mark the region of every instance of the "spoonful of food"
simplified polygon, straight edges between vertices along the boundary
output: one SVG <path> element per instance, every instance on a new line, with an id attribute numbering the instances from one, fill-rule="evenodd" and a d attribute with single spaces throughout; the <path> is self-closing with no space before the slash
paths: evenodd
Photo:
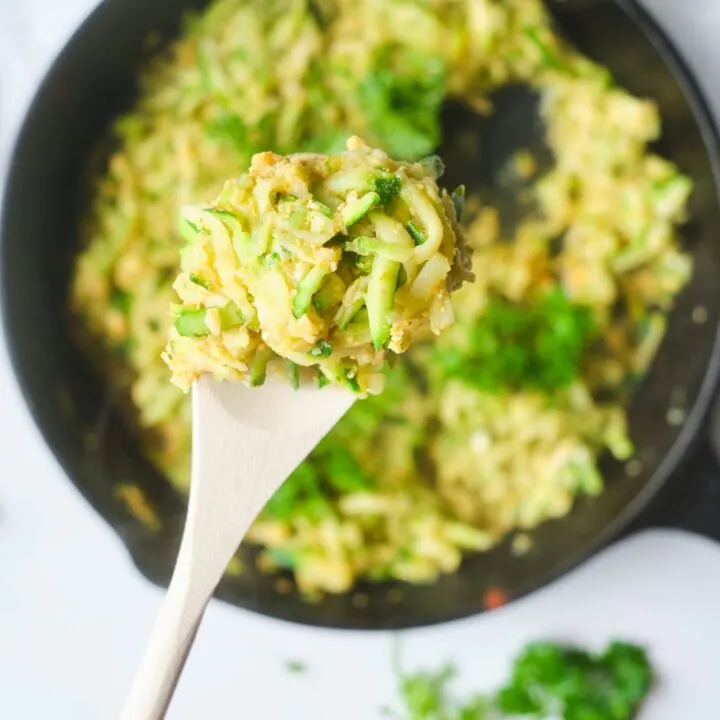
<path id="1" fill-rule="evenodd" d="M 184 238 L 181 271 L 174 285 L 181 302 L 173 308 L 174 324 L 164 355 L 176 386 L 192 391 L 193 413 L 192 479 L 186 523 L 173 576 L 147 649 L 122 715 L 123 720 L 156 720 L 164 716 L 208 602 L 249 527 L 276 490 L 358 398 L 382 391 L 385 366 L 394 353 L 404 352 L 415 339 L 430 331 L 438 333 L 454 321 L 449 293 L 470 278 L 469 259 L 458 225 L 463 190 L 449 195 L 436 184 L 442 166 L 438 159 L 413 164 L 394 161 L 352 137 L 345 152 L 337 156 L 303 154 L 284 157 L 268 152 L 254 155 L 248 174 L 228 182 L 211 207 L 185 208 L 179 225 Z"/>

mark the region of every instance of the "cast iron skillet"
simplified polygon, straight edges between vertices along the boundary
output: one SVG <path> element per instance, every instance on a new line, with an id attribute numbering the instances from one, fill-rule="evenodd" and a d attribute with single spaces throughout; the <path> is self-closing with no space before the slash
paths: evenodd
<path id="1" fill-rule="evenodd" d="M 47 75 L 30 109 L 16 147 L 7 184 L 2 231 L 2 302 L 6 335 L 14 369 L 32 415 L 64 469 L 91 504 L 121 536 L 141 572 L 156 583 L 166 583 L 173 563 L 183 516 L 183 502 L 146 460 L 105 385 L 70 339 L 66 311 L 67 290 L 86 184 L 86 168 L 114 116 L 130 106 L 135 92 L 134 79 L 145 53 L 145 39 L 151 30 L 171 38 L 184 9 L 204 4 L 198 0 L 106 0 L 77 32 Z M 482 612 L 491 599 L 513 599 L 543 586 L 619 535 L 637 517 L 685 458 L 706 414 L 718 371 L 717 335 L 720 318 L 720 206 L 718 202 L 718 140 L 706 107 L 681 61 L 651 20 L 631 2 L 567 0 L 553 7 L 560 28 L 584 51 L 607 65 L 625 88 L 658 99 L 664 120 L 664 135 L 657 147 L 693 178 L 692 219 L 682 234 L 696 261 L 693 279 L 678 301 L 665 342 L 645 382 L 639 387 L 629 415 L 641 472 L 628 475 L 624 467 L 607 459 L 603 464 L 608 488 L 599 499 L 578 501 L 569 517 L 544 524 L 535 534 L 535 548 L 521 559 L 511 555 L 508 542 L 489 553 L 467 559 L 458 572 L 424 588 L 393 584 L 361 586 L 353 596 L 329 597 L 315 605 L 276 591 L 272 579 L 252 571 L 220 586 L 221 599 L 266 615 L 308 624 L 344 628 L 400 628 L 440 622 Z M 512 198 L 498 194 L 494 175 L 517 147 L 542 145 L 542 131 L 535 118 L 536 100 L 529 92 L 512 87 L 500 94 L 495 119 L 483 122 L 456 107 L 448 107 L 445 119 L 447 141 L 441 152 L 449 165 L 448 183 L 470 180 L 512 210 Z M 163 531 L 154 534 L 137 523 L 114 498 L 113 485 L 126 480 L 141 483 L 163 518 Z M 669 523 L 677 506 L 685 525 L 694 515 L 681 507 L 686 490 L 667 495 L 659 512 Z M 720 517 L 715 495 L 703 502 L 705 530 Z M 684 406 L 688 417 L 681 428 L 665 422 L 669 406 Z M 460 137 L 476 136 L 477 154 L 459 151 Z M 692 310 L 701 305 L 708 314 L 702 325 L 691 321 Z M 706 466 L 704 444 L 690 463 L 696 469 Z"/>

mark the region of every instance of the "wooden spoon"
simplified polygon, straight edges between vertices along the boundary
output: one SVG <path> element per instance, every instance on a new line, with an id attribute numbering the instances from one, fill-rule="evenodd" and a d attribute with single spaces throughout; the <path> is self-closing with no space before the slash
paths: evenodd
<path id="1" fill-rule="evenodd" d="M 122 720 L 157 720 L 164 717 L 206 607 L 228 564 L 253 521 L 276 490 L 352 405 L 355 398 L 349 391 L 329 386 L 321 390 L 304 386 L 295 391 L 288 384 L 270 380 L 259 388 L 248 388 L 241 384 L 218 382 L 203 376 L 194 384 L 192 392 L 193 412 L 192 479 L 186 523 L 174 572 L 147 649 L 123 711 Z"/>

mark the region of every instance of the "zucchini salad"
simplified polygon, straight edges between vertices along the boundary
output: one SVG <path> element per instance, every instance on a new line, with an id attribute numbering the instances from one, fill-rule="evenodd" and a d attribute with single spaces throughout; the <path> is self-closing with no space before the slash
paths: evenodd
<path id="1" fill-rule="evenodd" d="M 304 596 L 347 592 L 358 579 L 426 583 L 457 569 L 465 554 L 486 551 L 510 535 L 516 552 L 526 552 L 537 524 L 569 513 L 577 496 L 600 494 L 604 485 L 597 461 L 605 451 L 624 461 L 633 455 L 625 413 L 629 384 L 646 372 L 664 335 L 667 313 L 692 272 L 691 259 L 677 243 L 677 226 L 685 220 L 691 181 L 649 147 L 662 131 L 656 104 L 623 91 L 605 68 L 586 58 L 557 35 L 540 0 L 215 0 L 202 13 L 187 18 L 181 37 L 142 71 L 138 103 L 113 127 L 118 145 L 95 189 L 71 291 L 71 308 L 115 389 L 125 395 L 147 454 L 181 493 L 188 491 L 190 447 L 190 399 L 173 382 L 162 356 L 168 341 L 225 352 L 210 332 L 237 324 L 244 297 L 212 297 L 216 279 L 204 275 L 193 252 L 180 256 L 197 228 L 226 234 L 233 221 L 209 212 L 187 216 L 178 228 L 181 207 L 215 200 L 218 211 L 240 187 L 221 180 L 244 176 L 257 152 L 340 154 L 353 135 L 398 161 L 414 164 L 435 153 L 442 139 L 441 109 L 448 100 L 485 115 L 493 112 L 492 92 L 519 83 L 537 92 L 551 164 L 548 169 L 527 151 L 516 154 L 511 171 L 524 178 L 529 210 L 509 235 L 500 213 L 483 198 L 469 194 L 462 221 L 476 279 L 447 297 L 442 284 L 453 258 L 426 238 L 427 228 L 380 201 L 393 184 L 365 176 L 353 199 L 373 204 L 343 248 L 356 259 L 351 272 L 336 272 L 330 255 L 308 262 L 290 316 L 271 320 L 293 325 L 302 357 L 313 350 L 323 377 L 356 380 L 369 397 L 359 401 L 271 499 L 246 540 L 260 547 L 260 568 L 278 574 L 278 591 L 292 591 L 291 577 Z M 424 341 L 420 334 L 385 374 L 382 394 L 377 372 L 356 372 L 348 330 L 354 326 L 369 359 L 378 346 L 405 351 L 414 310 L 411 256 L 432 252 L 435 269 L 423 290 L 422 323 L 447 330 Z M 379 259 L 407 299 L 407 327 L 382 321 L 387 294 L 368 293 Z M 382 254 L 379 227 L 389 216 L 414 243 Z M 130 509 L 156 529 L 158 524 L 139 487 L 122 491 Z M 325 344 L 332 326 L 344 363 L 327 362 Z M 179 386 L 187 387 L 196 366 L 173 366 Z M 265 368 L 262 352 L 247 366 L 258 381 Z M 330 220 L 318 204 L 310 208 L 318 226 Z M 291 223 L 299 202 L 288 197 L 284 217 Z M 344 190 L 319 200 L 333 211 Z M 259 292 L 272 292 L 270 268 Z M 354 304 L 353 286 L 368 302 Z M 279 356 L 297 348 L 273 347 Z"/>

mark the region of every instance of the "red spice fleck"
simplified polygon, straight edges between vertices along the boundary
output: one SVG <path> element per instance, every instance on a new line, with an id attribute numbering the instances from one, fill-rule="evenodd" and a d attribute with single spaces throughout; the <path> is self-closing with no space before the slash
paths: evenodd
<path id="1" fill-rule="evenodd" d="M 499 587 L 491 587 L 484 592 L 484 604 L 487 610 L 491 610 L 496 609 L 504 605 L 508 601 L 507 593 Z"/>

